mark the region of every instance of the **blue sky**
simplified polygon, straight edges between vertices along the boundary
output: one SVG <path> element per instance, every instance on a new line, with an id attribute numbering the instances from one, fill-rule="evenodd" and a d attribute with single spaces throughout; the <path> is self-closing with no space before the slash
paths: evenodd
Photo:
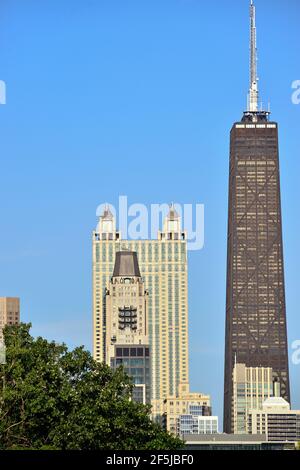
<path id="1" fill-rule="evenodd" d="M 248 0 L 207 1 L 199 0 L 31 0 L 2 0 L 0 8 L 0 77 L 7 85 L 7 104 L 0 107 L 1 138 L 0 143 L 1 174 L 0 197 L 1 218 L 0 243 L 0 295 L 21 296 L 23 321 L 32 321 L 34 334 L 65 342 L 72 347 L 81 343 L 91 348 L 92 321 L 91 306 L 91 232 L 96 223 L 95 213 L 98 204 L 108 201 L 117 205 L 119 195 L 128 195 L 129 204 L 137 202 L 146 204 L 176 201 L 180 203 L 204 203 L 206 212 L 204 250 L 189 254 L 189 272 L 190 372 L 192 389 L 212 394 L 214 413 L 222 415 L 226 255 L 229 133 L 232 123 L 240 118 L 245 107 L 248 82 Z M 298 43 L 300 4 L 298 0 L 257 0 L 260 90 L 265 102 L 271 101 L 272 117 L 280 126 L 281 173 L 289 344 L 300 337 L 299 295 L 300 165 L 299 151 L 300 107 L 292 104 L 292 82 L 300 78 Z M 291 364 L 293 406 L 300 408 L 300 365 Z"/>

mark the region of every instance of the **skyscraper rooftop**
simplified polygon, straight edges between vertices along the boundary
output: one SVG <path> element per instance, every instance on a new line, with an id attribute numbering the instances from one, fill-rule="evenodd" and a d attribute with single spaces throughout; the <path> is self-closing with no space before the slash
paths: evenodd
<path id="1" fill-rule="evenodd" d="M 116 257 L 115 262 L 113 274 L 114 277 L 127 277 L 125 276 L 134 277 L 141 277 L 138 262 L 137 253 L 132 251 L 121 251 L 116 253 Z"/>

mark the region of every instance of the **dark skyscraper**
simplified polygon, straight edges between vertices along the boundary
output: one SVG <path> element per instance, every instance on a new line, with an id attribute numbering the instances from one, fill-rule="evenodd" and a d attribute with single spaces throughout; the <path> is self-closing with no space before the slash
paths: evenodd
<path id="1" fill-rule="evenodd" d="M 225 366 L 224 410 L 224 431 L 228 433 L 232 432 L 232 393 L 233 389 L 232 374 L 235 361 L 242 363 L 249 367 L 271 367 L 280 384 L 281 396 L 290 402 L 284 273 L 283 257 L 278 144 L 278 128 L 277 123 L 269 121 L 269 111 L 260 111 L 258 107 L 258 91 L 256 41 L 255 8 L 251 0 L 250 12 L 251 16 L 251 39 L 250 44 L 251 56 L 250 87 L 247 110 L 240 121 L 232 126 L 230 142 L 230 161 L 227 279 Z"/>

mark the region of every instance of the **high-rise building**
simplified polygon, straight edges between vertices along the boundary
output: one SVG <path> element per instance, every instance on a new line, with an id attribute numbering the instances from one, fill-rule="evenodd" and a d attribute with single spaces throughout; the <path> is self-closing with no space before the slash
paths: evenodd
<path id="1" fill-rule="evenodd" d="M 4 338 L 3 337 L 3 329 L 5 325 L 15 325 L 19 324 L 20 320 L 20 302 L 19 298 L 7 297 L 0 297 L 0 344 L 3 343 Z"/>
<path id="2" fill-rule="evenodd" d="M 291 410 L 288 402 L 281 397 L 271 397 L 263 403 L 262 409 L 257 409 L 249 410 L 248 421 L 249 432 L 252 434 L 261 434 L 266 435 L 267 441 L 272 442 L 296 442 L 300 441 L 300 410 Z"/>
<path id="3" fill-rule="evenodd" d="M 233 425 L 233 430 L 234 434 L 244 434 L 248 433 L 248 414 L 250 409 L 262 409 L 263 402 L 274 395 L 274 385 L 272 368 L 256 367 L 246 367 L 245 364 L 235 364 L 233 371 L 233 405 L 232 409 L 233 415 L 232 419 Z"/>
<path id="4" fill-rule="evenodd" d="M 121 251 L 116 253 L 116 257 L 114 269 L 105 297 L 106 325 L 106 348 L 105 355 L 107 364 L 114 369 L 122 365 L 127 373 L 132 379 L 134 384 L 133 395 L 134 400 L 145 404 L 150 403 L 151 397 L 151 379 L 147 313 L 148 307 L 148 294 L 144 287 L 144 283 L 140 273 L 137 256 L 136 252 Z"/>
<path id="5" fill-rule="evenodd" d="M 234 124 L 231 131 L 230 151 L 228 241 L 226 321 L 224 411 L 224 430 L 228 433 L 233 432 L 232 410 L 233 402 L 233 385 L 232 376 L 235 360 L 249 367 L 271 367 L 280 384 L 282 397 L 290 402 L 290 397 L 284 275 L 279 160 L 278 143 L 278 126 L 276 122 L 270 122 L 268 111 L 259 110 L 258 99 L 255 6 L 251 0 L 250 14 L 251 18 L 251 67 L 248 106 L 240 122 Z"/>
<path id="6" fill-rule="evenodd" d="M 98 361 L 106 361 L 106 342 L 108 322 L 105 298 L 114 268 L 116 253 L 125 250 L 136 252 L 140 271 L 145 287 L 149 294 L 147 307 L 148 315 L 148 332 L 151 360 L 151 379 L 153 414 L 157 416 L 163 414 L 163 401 L 166 397 L 177 395 L 182 391 L 187 394 L 189 390 L 188 351 L 188 315 L 187 246 L 186 233 L 182 231 L 180 218 L 172 205 L 164 223 L 163 230 L 158 232 L 158 240 L 122 240 L 121 234 L 116 228 L 116 221 L 108 207 L 99 220 L 98 228 L 93 233 L 93 327 L 93 350 L 94 358 Z"/>

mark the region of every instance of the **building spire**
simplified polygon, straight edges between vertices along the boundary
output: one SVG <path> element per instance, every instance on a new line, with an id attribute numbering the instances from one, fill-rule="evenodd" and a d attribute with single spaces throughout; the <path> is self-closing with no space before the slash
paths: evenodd
<path id="1" fill-rule="evenodd" d="M 253 112 L 258 112 L 258 107 L 259 95 L 258 88 L 257 65 L 257 53 L 256 30 L 256 11 L 255 6 L 252 0 L 251 0 L 250 7 L 250 86 L 248 98 L 248 111 Z"/>
<path id="2" fill-rule="evenodd" d="M 264 110 L 263 105 L 259 106 L 259 93 L 258 86 L 257 65 L 257 46 L 256 23 L 256 8 L 254 4 L 254 0 L 250 0 L 250 85 L 247 102 L 247 111 L 245 111 L 242 120 L 244 122 L 251 122 L 268 121 L 270 113 L 270 109 L 269 111 Z"/>

